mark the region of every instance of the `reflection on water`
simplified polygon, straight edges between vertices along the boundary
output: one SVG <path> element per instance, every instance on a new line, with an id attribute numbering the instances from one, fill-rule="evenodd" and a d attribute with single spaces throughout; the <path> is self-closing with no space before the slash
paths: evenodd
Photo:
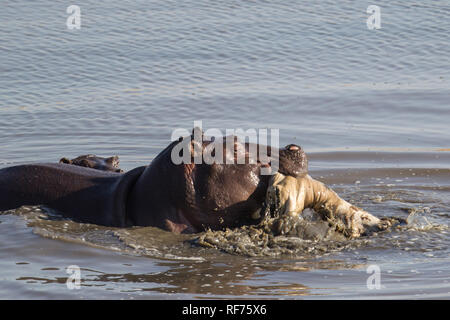
<path id="1" fill-rule="evenodd" d="M 116 290 L 122 286 L 121 292 L 132 293 L 142 296 L 147 292 L 178 294 L 189 294 L 195 297 L 220 297 L 245 296 L 272 297 L 288 295 L 292 296 L 315 295 L 308 286 L 298 283 L 292 283 L 274 279 L 269 281 L 264 280 L 268 274 L 284 272 L 305 272 L 317 269 L 346 270 L 363 267 L 363 264 L 350 264 L 344 261 L 329 259 L 316 259 L 297 261 L 273 261 L 257 259 L 248 260 L 242 259 L 227 259 L 223 257 L 213 261 L 161 261 L 156 264 L 164 271 L 140 273 L 108 273 L 93 269 L 81 268 L 82 277 L 81 284 L 82 288 L 97 287 L 102 287 L 106 290 Z M 46 285 L 51 284 L 60 284 L 65 285 L 67 277 L 42 276 L 47 272 L 42 272 L 40 277 L 32 276 L 19 277 L 15 280 Z M 41 271 L 62 271 L 57 268 L 42 268 Z M 126 265 L 132 268 L 132 263 Z"/>

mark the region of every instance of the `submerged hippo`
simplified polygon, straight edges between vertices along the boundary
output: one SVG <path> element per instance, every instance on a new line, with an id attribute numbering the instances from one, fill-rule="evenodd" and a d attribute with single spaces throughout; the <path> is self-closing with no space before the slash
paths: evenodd
<path id="1" fill-rule="evenodd" d="M 59 163 L 63 163 L 75 165 L 83 167 L 91 168 L 106 171 L 116 172 L 123 173 L 123 170 L 119 168 L 119 156 L 114 156 L 107 158 L 103 158 L 95 155 L 89 154 L 87 155 L 83 155 L 73 159 L 63 158 L 60 159 Z"/>
<path id="2" fill-rule="evenodd" d="M 337 216 L 351 231 L 351 236 L 358 236 L 364 233 L 367 227 L 383 225 L 379 219 L 347 203 L 325 186 L 308 175 L 306 155 L 300 146 L 293 145 L 277 150 L 272 149 L 272 157 L 277 153 L 278 171 L 273 175 L 261 174 L 263 168 L 272 165 L 257 158 L 255 162 L 247 161 L 243 164 L 195 163 L 174 164 L 171 157 L 173 149 L 179 147 L 180 143 L 189 143 L 193 151 L 195 147 L 194 133 L 171 143 L 148 166 L 138 167 L 126 173 L 110 172 L 117 169 L 118 159 L 105 167 L 93 165 L 97 161 L 104 162 L 104 158 L 85 156 L 90 162 L 76 161 L 53 164 L 31 164 L 0 169 L 0 210 L 14 209 L 23 205 L 45 205 L 76 221 L 116 227 L 153 226 L 177 233 L 194 233 L 209 229 L 215 230 L 255 223 L 260 219 L 261 208 L 266 204 L 288 214 L 297 214 L 307 207 L 312 207 L 324 213 L 324 219 Z M 254 145 L 234 141 L 234 150 L 223 150 L 223 157 L 249 159 L 249 151 Z M 213 141 L 202 141 L 200 148 L 206 149 Z M 255 145 L 260 148 L 265 146 Z"/>

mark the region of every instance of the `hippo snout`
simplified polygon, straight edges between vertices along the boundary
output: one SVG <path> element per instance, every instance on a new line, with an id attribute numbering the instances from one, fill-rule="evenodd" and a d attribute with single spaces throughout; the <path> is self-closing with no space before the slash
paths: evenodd
<path id="1" fill-rule="evenodd" d="M 308 173 L 308 164 L 306 155 L 304 151 L 300 146 L 293 144 L 288 144 L 285 148 L 280 150 L 279 155 L 279 172 L 283 174 L 295 177 L 299 177 L 304 176 Z"/>

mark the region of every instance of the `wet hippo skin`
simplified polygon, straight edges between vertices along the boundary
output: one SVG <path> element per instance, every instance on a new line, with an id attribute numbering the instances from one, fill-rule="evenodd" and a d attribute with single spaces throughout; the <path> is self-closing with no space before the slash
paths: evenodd
<path id="1" fill-rule="evenodd" d="M 143 226 L 155 226 L 169 231 L 188 233 L 199 232 L 208 228 L 219 229 L 253 223 L 252 214 L 262 208 L 271 176 L 261 174 L 261 169 L 268 164 L 258 161 L 251 164 L 193 164 L 174 164 L 171 158 L 172 149 L 190 136 L 171 143 L 147 166 L 139 167 L 125 173 L 110 172 L 117 170 L 117 163 L 99 170 L 87 163 L 76 165 L 62 162 L 58 164 L 31 164 L 0 169 L 0 210 L 14 209 L 23 205 L 45 205 L 76 221 L 116 227 Z M 294 145 L 290 145 L 285 148 L 276 151 L 279 155 L 279 173 L 296 177 L 307 174 L 307 159 L 302 149 Z M 240 154 L 248 158 L 249 143 L 235 142 L 234 158 Z M 207 147 L 212 141 L 203 141 L 201 148 Z"/>

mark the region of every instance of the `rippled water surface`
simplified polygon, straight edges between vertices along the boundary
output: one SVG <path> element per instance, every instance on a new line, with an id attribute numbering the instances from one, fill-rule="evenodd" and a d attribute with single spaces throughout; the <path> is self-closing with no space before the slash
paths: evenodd
<path id="1" fill-rule="evenodd" d="M 63 156 L 74 157 L 88 152 L 104 156 L 118 154 L 124 170 L 147 164 L 167 145 L 175 128 L 191 129 L 195 121 L 202 121 L 203 129 L 276 128 L 280 130 L 280 144 L 302 144 L 309 157 L 311 176 L 326 183 L 346 199 L 376 215 L 408 218 L 408 226 L 312 252 L 304 251 L 295 255 L 253 256 L 235 255 L 195 245 L 195 235 L 175 235 L 153 228 L 115 229 L 58 219 L 34 206 L 0 214 L 0 298 L 334 298 L 450 298 L 450 242 L 448 224 L 450 216 L 450 6 L 448 1 L 376 1 L 381 10 L 381 30 L 367 29 L 367 1 L 320 1 L 312 4 L 299 1 L 77 1 L 81 9 L 81 30 L 67 30 L 67 4 L 53 1 L 4 1 L 0 14 L 0 167 L 33 162 L 55 162 Z M 80 265 L 82 282 L 81 290 L 67 290 L 66 266 Z M 381 288 L 369 290 L 367 267 L 376 264 L 381 272 Z"/>

